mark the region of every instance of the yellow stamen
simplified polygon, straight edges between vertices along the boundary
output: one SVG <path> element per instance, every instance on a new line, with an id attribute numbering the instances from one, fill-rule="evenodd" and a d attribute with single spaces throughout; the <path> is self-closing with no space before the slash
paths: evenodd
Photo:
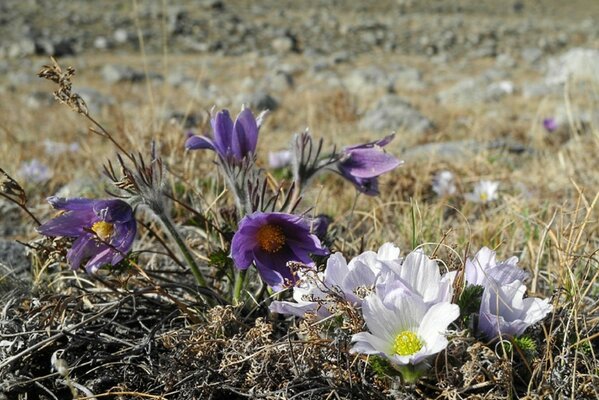
<path id="1" fill-rule="evenodd" d="M 406 356 L 414 354 L 420 350 L 423 346 L 422 342 L 417 336 L 414 332 L 408 331 L 404 331 L 399 333 L 395 339 L 393 349 L 394 353 L 401 356 Z"/>
<path id="2" fill-rule="evenodd" d="M 98 221 L 92 225 L 91 229 L 100 239 L 104 241 L 108 241 L 113 233 L 114 229 L 114 225 L 110 223 L 103 221 Z"/>
<path id="3" fill-rule="evenodd" d="M 488 199 L 488 194 L 484 192 L 480 193 L 479 197 L 482 202 L 486 202 Z"/>
<path id="4" fill-rule="evenodd" d="M 256 238 L 261 249 L 265 251 L 270 253 L 274 253 L 280 250 L 284 246 L 285 242 L 285 236 L 281 228 L 276 225 L 267 224 L 261 227 L 260 227 L 256 235 Z"/>

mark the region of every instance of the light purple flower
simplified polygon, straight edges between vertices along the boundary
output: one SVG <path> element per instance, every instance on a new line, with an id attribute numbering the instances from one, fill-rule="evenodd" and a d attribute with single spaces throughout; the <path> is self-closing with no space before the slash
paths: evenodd
<path id="1" fill-rule="evenodd" d="M 354 258 L 348 263 L 341 253 L 337 252 L 329 257 L 325 271 L 316 275 L 310 272 L 301 277 L 298 285 L 294 288 L 293 296 L 294 302 L 284 301 L 276 301 L 271 304 L 270 310 L 277 313 L 294 315 L 302 317 L 308 311 L 316 311 L 319 317 L 326 317 L 335 311 L 336 299 L 328 297 L 333 293 L 336 297 L 340 297 L 360 308 L 363 297 L 372 292 L 377 276 L 385 265 L 399 263 L 400 250 L 391 243 L 385 243 L 377 252 L 367 251 Z"/>
<path id="2" fill-rule="evenodd" d="M 558 129 L 559 126 L 555 118 L 545 118 L 543 121 L 543 125 L 545 129 L 549 132 L 553 132 Z"/>
<path id="3" fill-rule="evenodd" d="M 482 296 L 479 318 L 478 328 L 489 340 L 500 335 L 519 336 L 530 326 L 543 319 L 552 309 L 549 299 L 527 298 L 523 298 L 527 287 L 518 280 L 502 285 L 497 284 L 493 284 L 486 287 Z"/>
<path id="4" fill-rule="evenodd" d="M 213 132 L 213 137 L 209 138 L 204 136 L 193 135 L 188 138 L 185 144 L 186 149 L 209 149 L 214 151 L 222 158 L 226 160 L 231 158 L 239 163 L 245 158 L 252 157 L 255 153 L 257 144 L 259 129 L 262 119 L 263 113 L 256 119 L 249 108 L 243 108 L 234 123 L 229 114 L 228 110 L 220 110 L 211 120 L 211 124 Z"/>
<path id="5" fill-rule="evenodd" d="M 343 156 L 337 165 L 340 174 L 346 179 L 355 185 L 359 191 L 368 195 L 376 195 L 379 193 L 378 188 L 378 177 L 381 175 L 394 169 L 404 162 L 385 152 L 381 149 L 385 146 L 393 139 L 394 135 L 390 135 L 377 141 L 345 148 Z"/>
<path id="6" fill-rule="evenodd" d="M 480 285 L 487 288 L 490 284 L 490 280 L 500 285 L 512 283 L 517 280 L 522 281 L 526 279 L 528 275 L 524 270 L 518 267 L 518 258 L 514 256 L 502 262 L 497 263 L 496 258 L 496 253 L 487 247 L 482 247 L 476 254 L 473 259 L 467 258 L 465 268 L 465 280 L 470 285 Z"/>
<path id="7" fill-rule="evenodd" d="M 459 317 L 459 306 L 446 302 L 438 303 L 428 307 L 421 298 L 401 289 L 388 293 L 388 298 L 382 297 L 380 293 L 373 293 L 364 299 L 362 308 L 364 319 L 370 332 L 363 332 L 353 335 L 352 340 L 354 344 L 350 352 L 384 357 L 396 366 L 400 366 L 409 364 L 416 365 L 446 348 L 448 342 L 444 334 L 451 322 Z"/>
<path id="8" fill-rule="evenodd" d="M 431 259 L 420 250 L 415 250 L 407 255 L 401 264 L 397 263 L 386 263 L 382 269 L 377 281 L 376 289 L 382 298 L 391 298 L 388 294 L 399 289 L 406 291 L 420 298 L 429 307 L 435 304 L 443 302 L 451 302 L 453 295 L 453 283 L 457 274 L 455 271 L 447 273 L 441 277 L 439 267 L 435 261 Z"/>
<path id="9" fill-rule="evenodd" d="M 287 150 L 281 150 L 283 151 L 269 152 L 268 157 L 268 162 L 270 167 L 277 169 L 283 168 L 291 164 L 293 157 L 291 151 Z"/>
<path id="10" fill-rule="evenodd" d="M 100 200 L 81 198 L 67 199 L 56 197 L 50 197 L 47 201 L 56 209 L 64 211 L 65 212 L 37 228 L 41 234 L 48 236 L 60 236 L 76 238 L 67 254 L 67 258 L 73 270 L 78 269 L 83 262 L 88 273 L 95 273 L 102 265 L 109 264 L 114 265 L 121 261 L 130 250 L 136 234 L 136 223 L 132 209 L 125 201 L 112 199 L 106 200 Z"/>
<path id="11" fill-rule="evenodd" d="M 454 175 L 451 171 L 445 170 L 438 172 L 433 179 L 432 186 L 433 191 L 440 197 L 446 197 L 454 195 L 457 191 Z"/>
<path id="12" fill-rule="evenodd" d="M 239 223 L 239 227 L 232 240 L 231 255 L 238 269 L 246 269 L 254 262 L 264 282 L 276 290 L 295 283 L 297 278 L 287 264 L 292 261 L 298 262 L 308 265 L 314 265 L 309 254 L 325 255 L 329 252 L 324 248 L 316 235 L 310 233 L 310 228 L 308 224 L 302 217 L 284 213 L 272 212 L 268 213 L 260 212 L 255 212 L 244 217 Z"/>
<path id="13" fill-rule="evenodd" d="M 43 183 L 49 180 L 53 177 L 53 173 L 51 169 L 47 166 L 36 159 L 31 160 L 22 163 L 19 170 L 20 175 L 27 181 L 35 183 Z"/>

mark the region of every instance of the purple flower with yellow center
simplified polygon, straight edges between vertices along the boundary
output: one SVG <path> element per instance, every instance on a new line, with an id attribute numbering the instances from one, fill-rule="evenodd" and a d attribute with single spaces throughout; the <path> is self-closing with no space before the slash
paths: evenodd
<path id="1" fill-rule="evenodd" d="M 348 147 L 344 149 L 344 154 L 337 165 L 340 174 L 346 179 L 355 185 L 359 191 L 368 195 L 375 195 L 379 194 L 378 187 L 378 177 L 381 175 L 394 169 L 403 163 L 402 161 L 382 150 L 394 137 L 394 135 L 390 135 L 382 139 L 374 142 Z"/>
<path id="2" fill-rule="evenodd" d="M 192 150 L 199 149 L 209 149 L 214 151 L 223 159 L 233 159 L 239 162 L 245 158 L 250 157 L 255 153 L 257 144 L 259 127 L 260 127 L 263 114 L 255 118 L 250 109 L 244 108 L 233 123 L 228 110 L 220 110 L 211 120 L 211 124 L 214 137 L 210 138 L 204 136 L 192 135 L 186 140 L 185 147 Z"/>
<path id="3" fill-rule="evenodd" d="M 88 273 L 94 273 L 102 266 L 108 264 L 115 265 L 125 257 L 126 253 L 130 250 L 136 234 L 136 223 L 132 209 L 125 201 L 112 199 L 106 200 L 98 200 L 82 198 L 67 199 L 56 197 L 51 197 L 47 199 L 54 209 L 65 211 L 61 214 L 37 228 L 40 233 L 47 236 L 59 236 L 76 238 L 67 254 L 67 258 L 72 269 L 77 270 L 85 260 L 85 267 Z"/>
<path id="4" fill-rule="evenodd" d="M 291 262 L 299 262 L 313 267 L 314 263 L 309 254 L 320 255 L 325 255 L 329 253 L 323 246 L 317 236 L 311 233 L 309 224 L 301 217 L 285 213 L 271 212 L 255 212 L 246 216 L 240 221 L 238 230 L 233 237 L 231 256 L 237 268 L 245 270 L 254 262 L 263 281 L 276 290 L 281 289 L 288 285 L 293 285 L 297 279 L 294 273 L 287 264 Z"/>

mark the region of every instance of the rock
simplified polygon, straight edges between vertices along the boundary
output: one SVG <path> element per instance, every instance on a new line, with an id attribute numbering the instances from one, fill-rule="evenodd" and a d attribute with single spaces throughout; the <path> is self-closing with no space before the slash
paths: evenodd
<path id="1" fill-rule="evenodd" d="M 288 36 L 281 36 L 283 37 L 278 37 L 272 40 L 271 45 L 272 48 L 278 53 L 283 54 L 291 52 L 294 48 L 294 41 Z"/>
<path id="2" fill-rule="evenodd" d="M 522 93 L 523 97 L 528 98 L 542 97 L 546 96 L 555 95 L 562 93 L 563 89 L 558 86 L 554 85 L 550 85 L 543 81 L 537 82 L 531 82 L 525 83 L 522 87 Z"/>
<path id="3" fill-rule="evenodd" d="M 114 39 L 116 43 L 121 44 L 122 44 L 126 43 L 129 39 L 129 35 L 127 31 L 125 29 L 119 28 L 114 31 L 113 36 Z"/>
<path id="4" fill-rule="evenodd" d="M 574 48 L 557 57 L 550 58 L 547 64 L 546 81 L 550 84 L 564 84 L 567 80 L 578 81 L 599 82 L 599 50 L 579 48 Z"/>
<path id="5" fill-rule="evenodd" d="M 504 79 L 500 80 L 496 80 L 501 74 L 495 70 L 491 70 L 486 73 L 476 78 L 466 78 L 456 83 L 452 86 L 438 93 L 438 100 L 443 104 L 465 106 L 483 102 L 490 102 L 497 101 L 507 95 L 513 94 L 515 87 L 513 82 Z"/>
<path id="6" fill-rule="evenodd" d="M 143 71 L 139 71 L 124 65 L 107 64 L 102 67 L 101 74 L 105 81 L 112 84 L 124 82 L 128 82 L 135 83 L 144 81 L 146 79 L 146 75 Z M 149 72 L 147 77 L 151 80 L 161 81 L 163 78 L 161 74 L 152 72 Z"/>
<path id="7" fill-rule="evenodd" d="M 99 36 L 94 39 L 94 43 L 93 44 L 95 48 L 100 50 L 104 50 L 108 48 L 110 44 L 107 38 L 103 36 Z"/>
<path id="8" fill-rule="evenodd" d="M 388 94 L 381 98 L 362 118 L 360 122 L 360 127 L 367 130 L 380 132 L 383 131 L 395 131 L 395 130 L 408 132 L 416 134 L 421 134 L 434 128 L 433 122 L 413 108 L 411 104 L 401 97 L 393 94 Z"/>
<path id="9" fill-rule="evenodd" d="M 343 81 L 349 91 L 355 94 L 359 94 L 378 90 L 382 90 L 386 92 L 392 92 L 394 87 L 394 79 L 387 73 L 379 67 L 373 66 L 353 70 Z"/>
<path id="10" fill-rule="evenodd" d="M 538 48 L 535 47 L 531 48 L 526 48 L 522 50 L 521 54 L 521 58 L 526 62 L 529 64 L 535 64 L 539 62 L 543 55 L 543 51 Z"/>
<path id="11" fill-rule="evenodd" d="M 256 112 L 260 112 L 264 110 L 275 111 L 279 106 L 279 102 L 273 97 L 268 93 L 261 90 L 248 95 L 241 95 L 238 99 L 238 103 L 244 104 L 249 107 Z"/>
<path id="12" fill-rule="evenodd" d="M 36 48 L 35 42 L 29 38 L 23 38 L 18 41 L 19 42 L 11 43 L 8 48 L 7 55 L 10 58 L 24 57 L 29 56 L 35 54 Z"/>
<path id="13" fill-rule="evenodd" d="M 491 150 L 506 151 L 513 154 L 532 153 L 534 150 L 514 141 L 500 139 L 489 142 L 480 142 L 473 140 L 461 140 L 436 143 L 429 143 L 412 147 L 406 150 L 401 156 L 402 159 L 407 160 L 429 159 L 432 157 L 439 159 L 454 159 L 461 158 L 485 151 Z"/>
<path id="14" fill-rule="evenodd" d="M 29 287 L 31 282 L 31 263 L 28 256 L 26 247 L 14 241 L 0 239 L 0 298 L 18 288 L 23 290 Z"/>
<path id="15" fill-rule="evenodd" d="M 114 97 L 104 94 L 95 89 L 91 88 L 84 87 L 77 89 L 77 93 L 82 97 L 86 104 L 89 110 L 93 114 L 99 114 L 106 107 L 114 105 L 115 101 Z"/>
<path id="16" fill-rule="evenodd" d="M 34 92 L 30 93 L 25 97 L 24 102 L 26 106 L 32 109 L 38 109 L 48 107 L 54 104 L 55 100 L 52 93 L 39 91 Z"/>
<path id="17" fill-rule="evenodd" d="M 517 64 L 515 59 L 509 54 L 505 53 L 504 53 L 497 55 L 495 62 L 496 67 L 506 69 L 510 69 L 515 68 Z"/>

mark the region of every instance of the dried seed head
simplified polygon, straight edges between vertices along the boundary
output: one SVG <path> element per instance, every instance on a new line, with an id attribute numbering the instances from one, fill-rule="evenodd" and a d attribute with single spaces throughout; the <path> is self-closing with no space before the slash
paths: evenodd
<path id="1" fill-rule="evenodd" d="M 53 65 L 44 65 L 38 74 L 39 77 L 46 79 L 58 84 L 58 89 L 52 93 L 60 103 L 65 104 L 71 108 L 72 110 L 81 114 L 88 115 L 88 109 L 86 103 L 80 95 L 72 91 L 72 84 L 71 79 L 75 73 L 75 69 L 70 65 L 64 73 L 55 59 L 51 57 Z"/>

